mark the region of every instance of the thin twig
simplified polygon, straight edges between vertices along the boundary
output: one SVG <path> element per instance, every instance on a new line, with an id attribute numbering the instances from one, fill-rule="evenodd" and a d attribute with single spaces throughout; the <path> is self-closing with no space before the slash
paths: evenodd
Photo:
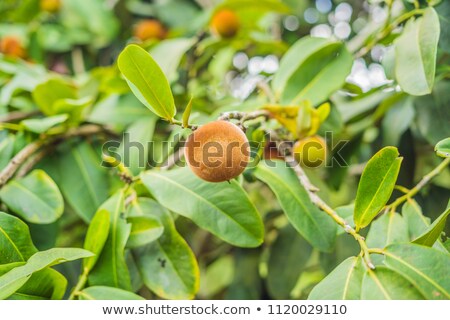
<path id="1" fill-rule="evenodd" d="M 395 200 L 394 202 L 387 206 L 385 207 L 386 211 L 389 210 L 393 211 L 394 210 L 401 204 L 408 199 L 413 197 L 430 181 L 447 167 L 450 163 L 450 158 L 447 158 L 444 160 L 436 167 L 430 172 L 423 177 L 418 183 L 416 183 L 418 184 L 408 191 L 403 195 Z"/>
<path id="2" fill-rule="evenodd" d="M 301 167 L 291 155 L 286 155 L 286 161 L 289 166 L 294 169 L 300 182 L 305 188 L 313 204 L 315 205 L 327 214 L 339 225 L 349 234 L 352 235 L 359 244 L 361 248 L 361 254 L 368 268 L 373 269 L 375 268 L 374 264 L 371 261 L 368 248 L 364 238 L 341 217 L 327 204 L 320 198 L 314 190 L 319 190 L 313 185 L 312 185 L 305 173 Z"/>
<path id="3" fill-rule="evenodd" d="M 162 170 L 168 170 L 174 167 L 179 160 L 183 157 L 184 152 L 184 148 L 182 147 L 176 151 L 171 154 L 167 159 L 165 163 L 159 168 Z"/>
<path id="4" fill-rule="evenodd" d="M 7 114 L 1 117 L 0 118 L 0 123 L 16 121 L 28 118 L 32 116 L 40 114 L 40 111 L 36 110 L 32 110 L 34 111 L 23 112 L 23 111 L 10 112 Z"/>
<path id="5" fill-rule="evenodd" d="M 43 149 L 36 153 L 27 160 L 26 161 L 20 168 L 15 176 L 16 178 L 20 178 L 24 176 L 30 171 L 48 154 L 51 149 L 50 147 L 46 147 L 48 148 L 43 148 Z"/>
<path id="6" fill-rule="evenodd" d="M 15 155 L 6 166 L 0 173 L 0 187 L 2 187 L 16 172 L 23 163 L 36 152 L 40 149 L 51 144 L 55 144 L 66 140 L 73 137 L 88 136 L 99 133 L 104 132 L 108 133 L 110 130 L 104 127 L 92 124 L 88 124 L 75 129 L 72 129 L 60 135 L 50 136 L 44 138 L 39 140 L 34 141 L 26 146 Z"/>
<path id="7" fill-rule="evenodd" d="M 240 120 L 241 123 L 245 121 L 252 120 L 261 117 L 269 118 L 270 117 L 270 113 L 268 111 L 264 110 L 256 110 L 258 111 L 248 112 L 244 112 L 234 111 L 222 113 L 218 119 L 219 120 L 226 121 L 230 121 L 231 119 Z"/>
<path id="8" fill-rule="evenodd" d="M 360 58 L 364 56 L 371 51 L 371 49 L 381 41 L 391 34 L 392 31 L 402 23 L 407 20 L 416 15 L 423 14 L 424 10 L 422 9 L 415 9 L 404 14 L 395 19 L 392 23 L 385 27 L 379 32 L 375 38 L 371 40 L 368 44 L 363 47 L 355 54 L 355 58 Z"/>

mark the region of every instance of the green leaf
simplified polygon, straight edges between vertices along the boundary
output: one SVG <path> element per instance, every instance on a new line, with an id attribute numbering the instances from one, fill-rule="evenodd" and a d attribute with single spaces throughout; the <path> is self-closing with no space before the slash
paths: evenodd
<path id="1" fill-rule="evenodd" d="M 28 119 L 21 121 L 21 125 L 25 127 L 28 131 L 34 132 L 39 134 L 45 132 L 49 129 L 55 126 L 64 122 L 68 119 L 68 115 L 66 114 L 61 114 L 55 116 L 47 117 L 40 119 Z"/>
<path id="2" fill-rule="evenodd" d="M 270 248 L 268 264 L 267 285 L 268 292 L 273 299 L 289 299 L 291 292 L 294 288 L 310 257 L 312 252 L 312 248 L 306 240 L 300 236 L 292 226 L 288 225 L 280 230 L 277 238 Z"/>
<path id="3" fill-rule="evenodd" d="M 19 219 L 3 212 L 0 212 L 0 246 L 1 250 L 0 255 L 0 265 L 15 262 L 25 262 L 37 251 L 32 242 L 29 230 L 27 225 Z"/>
<path id="4" fill-rule="evenodd" d="M 408 96 L 397 101 L 390 107 L 382 121 L 382 127 L 383 143 L 386 145 L 392 145 L 396 146 L 399 145 L 400 139 L 403 133 L 408 129 L 411 124 L 413 120 L 415 115 L 415 111 L 413 105 L 413 101 L 412 97 Z"/>
<path id="5" fill-rule="evenodd" d="M 280 68 L 277 72 L 274 79 L 273 87 L 277 95 L 281 95 L 281 103 L 285 104 L 294 103 L 298 103 L 303 100 L 310 100 L 314 106 L 326 101 L 332 93 L 340 88 L 345 84 L 345 80 L 351 70 L 353 59 L 343 43 L 339 42 L 334 42 L 325 39 L 305 37 L 292 46 L 280 63 Z"/>
<path id="6" fill-rule="evenodd" d="M 310 300 L 353 300 L 360 299 L 361 289 L 364 272 L 364 268 L 360 257 L 350 257 L 344 261 L 318 284 L 312 290 L 308 298 Z"/>
<path id="7" fill-rule="evenodd" d="M 162 41 L 151 49 L 150 53 L 153 58 L 158 64 L 169 81 L 171 82 L 176 80 L 178 75 L 177 73 L 177 69 L 184 54 L 191 48 L 194 43 L 194 39 L 184 38 L 176 38 Z"/>
<path id="8" fill-rule="evenodd" d="M 209 231 L 223 240 L 237 246 L 246 247 L 255 247 L 262 244 L 264 229 L 260 215 L 241 186 L 235 181 L 219 183 L 208 183 L 195 176 L 189 168 L 185 168 L 163 172 L 147 171 L 141 175 L 142 181 L 158 202 L 170 210 L 191 219 L 199 226 Z"/>
<path id="9" fill-rule="evenodd" d="M 409 200 L 403 205 L 402 210 L 402 214 L 408 225 L 409 235 L 409 239 L 412 240 L 416 239 L 423 234 L 429 229 L 430 223 L 430 218 L 423 215 L 422 210 L 415 200 L 411 199 L 407 199 Z M 433 246 L 434 248 L 445 252 L 446 250 L 442 242 L 438 239 Z"/>
<path id="10" fill-rule="evenodd" d="M 442 157 L 446 157 L 446 158 L 450 157 L 450 137 L 449 137 L 438 142 L 435 147 L 435 152 L 436 152 L 438 156 Z"/>
<path id="11" fill-rule="evenodd" d="M 127 168 L 129 168 L 132 174 L 137 175 L 142 171 L 145 170 L 148 163 L 149 152 L 151 152 L 149 142 L 152 141 L 154 131 L 157 118 L 151 114 L 134 122 L 124 133 L 124 137 L 118 150 L 118 154 L 120 155 L 121 161 Z"/>
<path id="12" fill-rule="evenodd" d="M 426 299 L 450 299 L 450 277 L 448 277 L 450 270 L 450 254 L 446 253 L 430 248 L 414 244 L 393 244 L 384 249 L 385 259 L 385 263 L 387 266 L 400 274 L 412 283 L 414 283 L 418 289 Z"/>
<path id="13" fill-rule="evenodd" d="M 94 267 L 97 262 L 107 240 L 109 234 L 110 228 L 110 214 L 108 210 L 104 209 L 101 209 L 96 212 L 89 225 L 86 235 L 83 248 L 95 254 L 94 256 L 87 258 L 83 260 L 83 269 L 90 271 Z"/>
<path id="14" fill-rule="evenodd" d="M 260 299 L 263 290 L 262 287 L 262 280 L 259 271 L 261 253 L 260 248 L 252 249 L 243 249 L 237 248 L 233 250 L 235 263 L 234 270 L 234 277 L 233 281 L 228 288 L 224 299 L 231 300 L 256 300 Z"/>
<path id="15" fill-rule="evenodd" d="M 67 280 L 62 274 L 51 268 L 46 268 L 32 274 L 29 280 L 18 290 L 15 293 L 8 297 L 8 300 L 58 300 L 62 299 L 65 293 L 67 285 Z"/>
<path id="16" fill-rule="evenodd" d="M 402 160 L 399 156 L 397 148 L 393 147 L 385 147 L 375 154 L 368 162 L 362 174 L 358 187 L 355 205 L 354 219 L 357 230 L 366 227 L 386 204 L 390 197 L 396 182 Z"/>
<path id="17" fill-rule="evenodd" d="M 46 82 L 40 84 L 36 87 L 32 93 L 34 101 L 35 101 L 39 108 L 44 114 L 49 116 L 57 114 L 58 112 L 55 108 L 55 104 L 59 101 L 65 99 L 77 99 L 75 87 L 60 79 L 51 79 Z"/>
<path id="18" fill-rule="evenodd" d="M 174 222 L 169 212 L 153 200 L 145 198 L 138 198 L 138 201 L 132 203 L 130 210 L 132 215 L 152 215 L 159 219 L 164 227 L 164 233 L 155 241 L 145 246 L 133 250 L 133 255 L 142 278 L 147 287 L 160 297 L 167 299 L 193 299 L 199 288 L 199 269 L 194 255 L 186 242 L 179 234 L 175 228 Z"/>
<path id="19" fill-rule="evenodd" d="M 234 274 L 234 261 L 231 255 L 226 255 L 221 257 L 220 257 L 208 266 L 205 271 L 201 275 L 201 283 L 199 292 L 199 296 L 206 299 L 211 299 L 215 295 L 221 292 L 225 288 L 229 286 L 233 280 Z"/>
<path id="20" fill-rule="evenodd" d="M 383 248 L 392 243 L 409 242 L 408 224 L 404 218 L 399 214 L 395 212 L 390 212 L 382 215 L 376 220 L 372 222 L 366 241 L 368 246 L 374 248 Z"/>
<path id="21" fill-rule="evenodd" d="M 105 210 L 109 212 L 110 216 L 110 225 L 109 234 L 106 242 L 95 266 L 89 276 L 89 283 L 92 285 L 104 285 L 123 289 L 127 290 L 131 290 L 131 285 L 129 273 L 125 260 L 124 252 L 126 243 L 132 227 L 126 222 L 124 210 L 124 194 L 122 190 L 111 197 L 105 203 L 100 206 L 99 210 Z"/>
<path id="22" fill-rule="evenodd" d="M 118 61 L 118 67 L 126 79 L 131 89 L 138 99 L 152 111 L 159 116 L 170 121 L 176 113 L 174 99 L 168 81 L 161 69 L 148 52 L 136 45 L 128 45 L 119 56 Z"/>
<path id="23" fill-rule="evenodd" d="M 64 204 L 62 196 L 55 182 L 42 170 L 34 170 L 24 178 L 12 180 L 0 190 L 0 197 L 5 204 L 13 211 L 19 215 L 25 220 L 32 223 L 42 224 L 46 224 L 54 222 L 62 215 L 64 208 Z"/>
<path id="24" fill-rule="evenodd" d="M 127 242 L 127 248 L 135 248 L 147 244 L 156 240 L 163 234 L 164 228 L 159 220 L 154 217 L 150 216 L 136 216 L 134 217 L 128 217 L 127 220 L 132 226 L 130 236 Z"/>
<path id="25" fill-rule="evenodd" d="M 450 204 L 445 211 L 431 224 L 428 230 L 414 240 L 413 243 L 422 245 L 430 247 L 434 245 L 441 235 L 443 231 L 448 217 L 450 213 Z"/>
<path id="26" fill-rule="evenodd" d="M 424 298 L 422 294 L 417 289 L 413 284 L 396 272 L 388 268 L 380 266 L 373 270 L 367 270 L 364 276 L 361 292 L 361 299 L 366 300 L 423 300 Z"/>
<path id="27" fill-rule="evenodd" d="M 432 7 L 428 7 L 425 11 L 422 17 L 408 22 L 403 32 L 395 41 L 395 72 L 396 78 L 403 91 L 412 95 L 423 95 L 431 93 L 433 87 L 435 75 L 437 47 L 440 33 L 439 20 L 437 13 Z"/>
<path id="28" fill-rule="evenodd" d="M 85 289 L 80 292 L 79 295 L 80 300 L 146 300 L 138 295 L 134 293 L 120 289 L 112 287 L 102 286 L 92 286 Z"/>
<path id="29" fill-rule="evenodd" d="M 271 161 L 272 165 L 267 164 L 263 160 L 254 171 L 254 175 L 268 185 L 275 194 L 282 208 L 290 222 L 299 233 L 314 247 L 322 251 L 330 251 L 333 246 L 336 236 L 336 225 L 330 217 L 315 206 L 311 201 L 307 192 L 300 183 L 294 171 L 286 166 L 285 162 L 277 161 Z"/>
<path id="30" fill-rule="evenodd" d="M 109 189 L 106 169 L 100 166 L 101 158 L 95 152 L 90 144 L 84 142 L 71 147 L 67 150 L 63 151 L 62 155 L 58 158 L 58 165 L 59 173 L 58 177 L 54 177 L 63 194 L 65 199 L 75 211 L 85 222 L 89 222 L 96 210 L 107 198 Z"/>
<path id="31" fill-rule="evenodd" d="M 0 170 L 4 169 L 9 162 L 13 155 L 14 149 L 14 143 L 15 139 L 13 134 L 7 136 L 7 137 L 0 141 Z"/>
<path id="32" fill-rule="evenodd" d="M 441 33 L 440 31 L 439 47 L 443 50 L 448 53 L 450 53 L 450 2 L 446 1 L 442 1 L 438 6 L 435 6 L 436 11 L 439 17 L 440 25 Z"/>
<path id="33" fill-rule="evenodd" d="M 30 278 L 32 274 L 45 268 L 68 261 L 75 260 L 91 256 L 93 254 L 86 250 L 77 248 L 53 248 L 49 250 L 38 252 L 31 256 L 25 265 L 17 267 L 0 276 L 0 299 L 7 298 L 24 285 Z"/>

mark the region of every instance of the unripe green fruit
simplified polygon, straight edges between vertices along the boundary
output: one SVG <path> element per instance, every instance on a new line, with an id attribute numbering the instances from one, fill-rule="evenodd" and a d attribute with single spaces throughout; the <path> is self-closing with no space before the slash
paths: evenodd
<path id="1" fill-rule="evenodd" d="M 229 122 L 223 121 L 215 121 L 202 126 L 191 134 L 185 144 L 185 156 L 191 170 L 199 177 L 204 180 L 211 182 L 219 182 L 228 181 L 240 175 L 245 169 L 250 159 L 250 149 L 248 140 L 245 134 L 239 127 Z"/>
<path id="2" fill-rule="evenodd" d="M 326 163 L 327 153 L 327 148 L 325 140 L 321 136 L 314 136 L 308 137 L 298 141 L 294 144 L 293 149 L 294 156 L 299 164 L 305 167 L 309 167 L 314 168 L 322 166 Z"/>
<path id="3" fill-rule="evenodd" d="M 240 22 L 238 16 L 232 11 L 227 9 L 223 9 L 225 10 L 218 11 L 213 17 L 211 21 L 211 27 L 214 32 L 223 38 L 229 38 L 234 37 L 237 33 L 240 27 Z"/>

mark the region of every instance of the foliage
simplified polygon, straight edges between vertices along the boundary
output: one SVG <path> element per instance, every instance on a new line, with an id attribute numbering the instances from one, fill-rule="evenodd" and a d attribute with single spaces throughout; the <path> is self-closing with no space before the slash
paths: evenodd
<path id="1" fill-rule="evenodd" d="M 353 10 L 343 20 L 332 21 L 344 7 L 336 3 L 322 13 L 313 1 L 266 0 L 262 1 L 121 0 L 113 2 L 61 0 L 61 6 L 52 7 L 37 0 L 0 2 L 0 299 L 266 299 L 450 299 L 450 258 L 448 232 L 450 173 L 450 109 L 449 2 L 445 1 L 374 1 L 365 9 L 352 0 Z M 212 183 L 198 178 L 183 161 L 183 142 L 199 127 L 217 120 L 233 122 L 250 142 L 251 158 L 243 174 L 228 182 Z M 310 169 L 292 151 L 300 140 L 304 159 L 314 147 L 327 163 Z M 75 275 L 60 263 L 74 261 Z M 371 18 L 377 10 L 385 13 L 385 21 Z M 349 26 L 348 35 L 338 32 L 342 25 Z M 318 21 L 308 16 L 306 9 L 317 13 Z M 321 141 L 320 146 L 308 146 L 307 141 Z M 68 279 L 78 278 L 74 286 Z"/>

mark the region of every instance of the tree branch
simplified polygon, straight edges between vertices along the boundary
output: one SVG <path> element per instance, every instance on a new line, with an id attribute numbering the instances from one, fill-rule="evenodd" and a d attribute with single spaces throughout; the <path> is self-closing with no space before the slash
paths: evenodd
<path id="1" fill-rule="evenodd" d="M 6 166 L 0 173 L 0 187 L 2 187 L 16 172 L 23 163 L 28 159 L 36 152 L 40 149 L 47 146 L 51 144 L 56 144 L 66 140 L 70 138 L 82 136 L 88 136 L 102 132 L 111 133 L 109 129 L 98 125 L 88 124 L 75 129 L 68 130 L 68 131 L 60 135 L 48 136 L 42 139 L 34 141 L 26 146 L 15 155 Z"/>

